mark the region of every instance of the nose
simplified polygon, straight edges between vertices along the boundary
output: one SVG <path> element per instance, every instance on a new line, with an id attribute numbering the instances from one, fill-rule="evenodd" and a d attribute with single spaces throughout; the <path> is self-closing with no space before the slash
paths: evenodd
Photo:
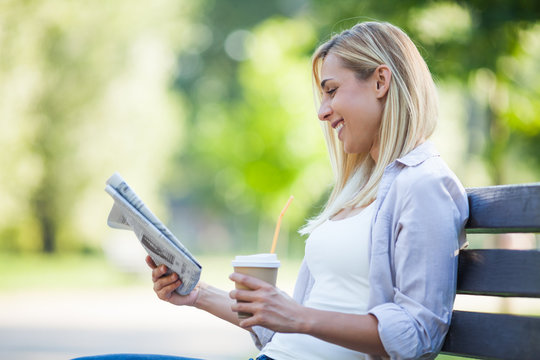
<path id="1" fill-rule="evenodd" d="M 328 101 L 322 101 L 318 113 L 318 117 L 320 121 L 327 121 L 329 120 L 332 113 L 333 112 L 331 107 Z"/>

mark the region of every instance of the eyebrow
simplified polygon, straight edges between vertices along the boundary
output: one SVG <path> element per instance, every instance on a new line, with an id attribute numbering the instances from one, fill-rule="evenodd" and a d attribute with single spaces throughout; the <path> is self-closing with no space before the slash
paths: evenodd
<path id="1" fill-rule="evenodd" d="M 320 83 L 322 89 L 324 89 L 324 87 L 327 81 L 332 80 L 332 78 L 327 78 L 329 79 L 324 79 L 321 83 L 321 85 Z"/>

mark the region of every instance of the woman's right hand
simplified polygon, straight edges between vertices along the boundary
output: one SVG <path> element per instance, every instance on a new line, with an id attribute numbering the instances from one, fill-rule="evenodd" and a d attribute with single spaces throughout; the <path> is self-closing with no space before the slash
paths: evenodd
<path id="1" fill-rule="evenodd" d="M 199 294 L 199 284 L 197 284 L 193 290 L 189 294 L 184 296 L 179 294 L 175 291 L 182 283 L 177 274 L 173 273 L 167 274 L 168 268 L 164 265 L 157 266 L 150 256 L 146 256 L 146 262 L 152 270 L 152 280 L 154 284 L 153 288 L 159 298 L 172 304 L 177 305 L 183 305 L 194 306 Z"/>

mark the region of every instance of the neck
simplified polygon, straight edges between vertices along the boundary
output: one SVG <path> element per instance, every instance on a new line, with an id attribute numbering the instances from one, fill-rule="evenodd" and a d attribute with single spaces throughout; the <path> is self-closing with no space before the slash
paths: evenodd
<path id="1" fill-rule="evenodd" d="M 376 165 L 378 159 L 379 153 L 379 146 L 378 141 L 375 143 L 374 144 L 369 152 L 370 157 L 372 158 Z"/>

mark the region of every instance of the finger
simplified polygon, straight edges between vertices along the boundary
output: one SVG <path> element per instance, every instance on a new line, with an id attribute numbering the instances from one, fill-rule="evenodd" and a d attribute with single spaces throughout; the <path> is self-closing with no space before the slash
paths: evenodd
<path id="1" fill-rule="evenodd" d="M 263 324 L 257 316 L 251 316 L 251 317 L 244 319 L 240 320 L 239 325 L 241 328 L 248 329 L 254 326 L 260 325 L 258 326 L 263 326 Z"/>
<path id="2" fill-rule="evenodd" d="M 231 299 L 248 302 L 253 302 L 261 300 L 261 293 L 255 290 L 239 290 L 235 289 L 235 290 L 230 291 L 229 296 Z"/>
<path id="3" fill-rule="evenodd" d="M 234 311 L 248 313 L 253 315 L 245 319 L 240 319 L 238 325 L 244 329 L 248 329 L 254 326 L 258 325 L 262 325 L 261 317 L 257 313 L 257 307 L 252 304 L 246 303 L 239 303 L 238 306 L 234 307 Z"/>
<path id="4" fill-rule="evenodd" d="M 157 266 L 151 257 L 148 254 L 145 259 L 147 264 L 151 269 L 155 269 Z"/>
<path id="5" fill-rule="evenodd" d="M 231 280 L 248 288 L 255 290 L 257 290 L 264 287 L 271 286 L 271 285 L 264 281 L 259 279 L 252 276 L 247 275 L 238 273 L 235 272 L 229 276 L 230 280 Z"/>
<path id="6" fill-rule="evenodd" d="M 155 282 L 164 275 L 168 272 L 168 268 L 164 265 L 160 265 L 153 269 L 152 274 L 152 281 Z"/>
<path id="7" fill-rule="evenodd" d="M 154 281 L 154 290 L 159 291 L 163 288 L 168 286 L 180 279 L 176 273 L 172 273 L 172 274 L 165 276 L 163 276 L 159 278 Z"/>
<path id="8" fill-rule="evenodd" d="M 174 291 L 181 285 L 181 282 L 182 281 L 178 280 L 173 283 L 169 285 L 164 287 L 158 291 L 156 291 L 156 292 L 158 296 L 161 300 L 169 300 L 172 296 Z"/>
<path id="9" fill-rule="evenodd" d="M 232 304 L 231 305 L 231 310 L 234 312 L 241 312 L 250 314 L 254 314 L 257 310 L 258 308 L 256 304 L 245 302 L 236 302 Z"/>
<path id="10" fill-rule="evenodd" d="M 159 279 L 154 285 L 154 290 L 160 299 L 165 300 L 169 299 L 174 291 L 180 286 L 182 282 L 178 277 L 173 275 L 163 278 Z"/>

